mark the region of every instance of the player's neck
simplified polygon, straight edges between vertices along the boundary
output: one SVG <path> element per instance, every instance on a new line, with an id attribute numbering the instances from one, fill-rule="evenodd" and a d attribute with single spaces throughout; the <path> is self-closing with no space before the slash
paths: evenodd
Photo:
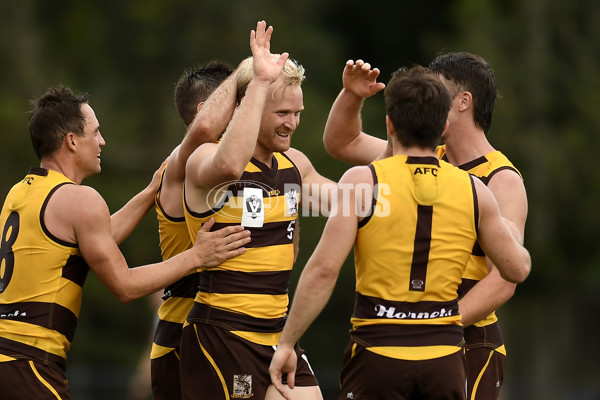
<path id="1" fill-rule="evenodd" d="M 435 151 L 431 149 L 418 147 L 415 146 L 407 147 L 402 146 L 397 140 L 393 145 L 393 155 L 405 155 L 411 157 L 436 157 Z"/>
<path id="2" fill-rule="evenodd" d="M 467 129 L 461 132 L 452 132 L 443 138 L 446 146 L 446 155 L 449 162 L 454 165 L 459 166 L 474 160 L 487 154 L 495 150 L 494 149 L 481 129 Z"/>
<path id="3" fill-rule="evenodd" d="M 272 161 L 274 152 L 259 148 L 259 145 L 257 144 L 256 148 L 253 154 L 253 158 L 266 165 L 269 169 L 272 168 Z"/>
<path id="4" fill-rule="evenodd" d="M 75 173 L 75 169 L 70 166 L 68 162 L 62 161 L 55 157 L 45 157 L 41 159 L 40 167 L 57 172 L 63 175 L 72 181 L 80 185 L 83 179 Z"/>

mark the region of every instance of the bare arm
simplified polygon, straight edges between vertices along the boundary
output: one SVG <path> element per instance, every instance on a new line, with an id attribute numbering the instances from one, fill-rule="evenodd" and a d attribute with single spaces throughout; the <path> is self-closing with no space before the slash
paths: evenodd
<path id="1" fill-rule="evenodd" d="M 293 349 L 294 345 L 317 317 L 325 306 L 333 291 L 340 269 L 355 241 L 358 224 L 355 208 L 354 192 L 350 190 L 349 197 L 340 190 L 337 195 L 336 212 L 328 219 L 321 238 L 315 250 L 304 269 L 300 277 L 288 318 L 281 336 L 269 370 L 273 384 L 286 399 L 290 399 L 289 393 L 282 383 L 282 375 L 287 372 L 287 381 L 290 388 L 294 387 L 294 377 L 296 366 L 296 355 Z M 370 180 L 370 172 L 363 167 L 358 167 L 348 171 L 340 181 L 340 185 L 349 184 L 348 187 L 356 187 L 355 183 L 364 178 L 367 173 Z M 349 203 L 351 207 L 344 207 L 344 201 Z M 340 212 L 345 209 L 349 212 Z"/>
<path id="2" fill-rule="evenodd" d="M 121 302 L 128 302 L 157 291 L 165 287 L 186 275 L 197 267 L 218 265 L 227 259 L 243 253 L 245 249 L 241 247 L 249 241 L 249 231 L 243 231 L 240 226 L 228 227 L 215 232 L 208 232 L 212 224 L 202 228 L 193 248 L 163 262 L 130 268 L 111 235 L 111 222 L 108 207 L 100 195 L 91 187 L 75 185 L 64 185 L 52 197 L 47 207 L 48 224 L 52 232 L 57 232 L 58 237 L 77 243 L 83 258 L 101 281 Z"/>
<path id="3" fill-rule="evenodd" d="M 483 319 L 488 315 L 499 308 L 514 295 L 516 284 L 503 279 L 497 269 L 489 259 L 487 259 L 489 274 L 475 285 L 459 302 L 463 325 L 469 326 Z M 488 186 L 496 199 L 501 213 L 512 233 L 519 243 L 523 243 L 524 231 L 528 208 L 525 188 L 519 175 L 511 171 L 507 170 L 499 172 L 493 176 Z"/>
<path id="4" fill-rule="evenodd" d="M 202 144 L 209 142 L 215 142 L 220 134 L 224 132 L 232 117 L 236 102 L 236 73 L 234 72 L 212 93 L 197 113 L 194 120 L 190 125 L 182 142 L 169 157 L 169 166 L 165 174 L 164 185 L 176 185 L 180 187 L 184 180 L 186 163 L 189 157 L 196 148 Z"/>
<path id="5" fill-rule="evenodd" d="M 271 90 L 270 85 L 277 80 L 289 55 L 284 52 L 275 62 L 270 52 L 270 40 L 273 29 L 271 25 L 267 30 L 265 21 L 259 21 L 256 31 L 251 31 L 250 44 L 253 56 L 253 77 L 248 86 L 246 93 L 234 115 L 231 122 L 218 146 L 200 146 L 189 159 L 186 168 L 186 192 L 188 179 L 192 187 L 211 188 L 227 181 L 238 179 L 243 172 L 255 149 L 261 119 L 267 96 Z"/>
<path id="6" fill-rule="evenodd" d="M 318 173 L 306 155 L 294 148 L 290 148 L 286 153 L 298 168 L 302 178 L 302 195 L 300 200 L 300 204 L 302 208 L 310 211 L 311 215 L 329 216 L 331 205 L 330 201 L 333 196 L 333 191 L 337 190 L 336 183 Z"/>
<path id="7" fill-rule="evenodd" d="M 334 102 L 330 111 L 325 127 L 323 139 L 325 148 L 332 157 L 356 165 L 364 165 L 368 164 L 380 156 L 385 150 L 387 145 L 386 141 L 362 132 L 362 126 L 360 114 L 364 100 L 380 91 L 386 86 L 382 83 L 376 81 L 380 71 L 376 68 L 371 69 L 370 64 L 365 63 L 361 60 L 354 61 L 348 60 L 343 73 L 343 88 Z"/>
<path id="8" fill-rule="evenodd" d="M 490 190 L 478 179 L 474 179 L 478 200 L 480 214 L 479 221 L 479 234 L 478 241 L 484 251 L 495 266 L 504 280 L 515 283 L 519 283 L 525 280 L 529 273 L 531 268 L 531 259 L 528 252 L 514 237 L 502 218 L 496 201 Z"/>
<path id="9" fill-rule="evenodd" d="M 152 179 L 149 185 L 125 204 L 120 210 L 111 215 L 110 220 L 112 236 L 117 245 L 121 244 L 133 231 L 154 204 L 154 197 L 159 186 L 161 172 L 165 165 L 164 161 L 159 168 L 154 174 Z"/>

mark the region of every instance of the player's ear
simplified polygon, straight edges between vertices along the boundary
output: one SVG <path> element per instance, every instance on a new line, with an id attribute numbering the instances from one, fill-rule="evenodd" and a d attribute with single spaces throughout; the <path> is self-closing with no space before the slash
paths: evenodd
<path id="1" fill-rule="evenodd" d="M 458 96 L 460 101 L 459 104 L 459 110 L 462 111 L 467 109 L 472 106 L 473 99 L 472 97 L 472 93 L 468 91 L 464 91 L 458 94 Z"/>
<path id="2" fill-rule="evenodd" d="M 75 134 L 71 132 L 69 132 L 65 135 L 64 139 L 64 143 L 67 147 L 68 148 L 72 150 L 75 150 L 77 145 L 77 139 Z"/>

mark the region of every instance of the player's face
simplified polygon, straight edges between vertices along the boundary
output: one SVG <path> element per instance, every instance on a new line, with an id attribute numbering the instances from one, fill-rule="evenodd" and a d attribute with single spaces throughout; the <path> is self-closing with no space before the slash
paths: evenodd
<path id="1" fill-rule="evenodd" d="M 77 138 L 77 148 L 80 162 L 80 166 L 83 170 L 85 177 L 97 174 L 101 171 L 101 166 L 100 155 L 102 147 L 106 144 L 99 130 L 99 123 L 92 108 L 87 104 L 83 104 L 81 107 L 85 120 L 84 131 L 83 135 Z"/>
<path id="2" fill-rule="evenodd" d="M 281 87 L 281 81 L 279 80 L 271 85 L 274 90 L 273 95 L 268 97 L 262 116 L 257 148 L 261 147 L 263 151 L 270 153 L 275 152 L 283 152 L 289 150 L 292 135 L 299 124 L 300 120 L 300 113 L 304 109 L 303 102 L 303 93 L 300 85 Z"/>

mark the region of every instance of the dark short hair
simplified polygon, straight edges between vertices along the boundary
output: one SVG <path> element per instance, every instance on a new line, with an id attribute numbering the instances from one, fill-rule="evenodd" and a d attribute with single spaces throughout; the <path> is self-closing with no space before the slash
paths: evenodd
<path id="1" fill-rule="evenodd" d="M 491 126 L 493 113 L 497 94 L 497 88 L 494 73 L 491 67 L 482 57 L 466 52 L 453 52 L 440 55 L 431 63 L 429 67 L 433 72 L 442 76 L 451 83 L 450 93 L 453 98 L 462 91 L 468 91 L 472 94 L 473 100 L 473 111 L 475 125 L 487 133 Z"/>
<path id="2" fill-rule="evenodd" d="M 206 100 L 219 85 L 233 72 L 233 68 L 229 64 L 218 61 L 211 61 L 211 62 L 185 70 L 177 82 L 174 91 L 174 99 L 177 110 L 182 121 L 187 127 L 192 123 L 197 112 L 197 105 Z"/>
<path id="3" fill-rule="evenodd" d="M 410 147 L 414 146 L 434 149 L 438 145 L 446 123 L 451 105 L 451 99 L 448 91 L 435 74 L 425 67 L 415 66 L 409 69 L 402 68 L 394 72 L 384 91 L 386 111 L 392 122 L 398 139 L 403 146 Z"/>
<path id="4" fill-rule="evenodd" d="M 88 102 L 88 93 L 75 93 L 69 88 L 60 86 L 55 88 L 50 88 L 43 94 L 37 98 L 31 100 L 32 108 L 29 115 L 29 130 L 33 148 L 36 155 L 39 159 L 52 153 L 59 149 L 67 133 L 71 132 L 81 136 L 84 132 L 85 118 L 81 109 L 81 105 Z"/>

